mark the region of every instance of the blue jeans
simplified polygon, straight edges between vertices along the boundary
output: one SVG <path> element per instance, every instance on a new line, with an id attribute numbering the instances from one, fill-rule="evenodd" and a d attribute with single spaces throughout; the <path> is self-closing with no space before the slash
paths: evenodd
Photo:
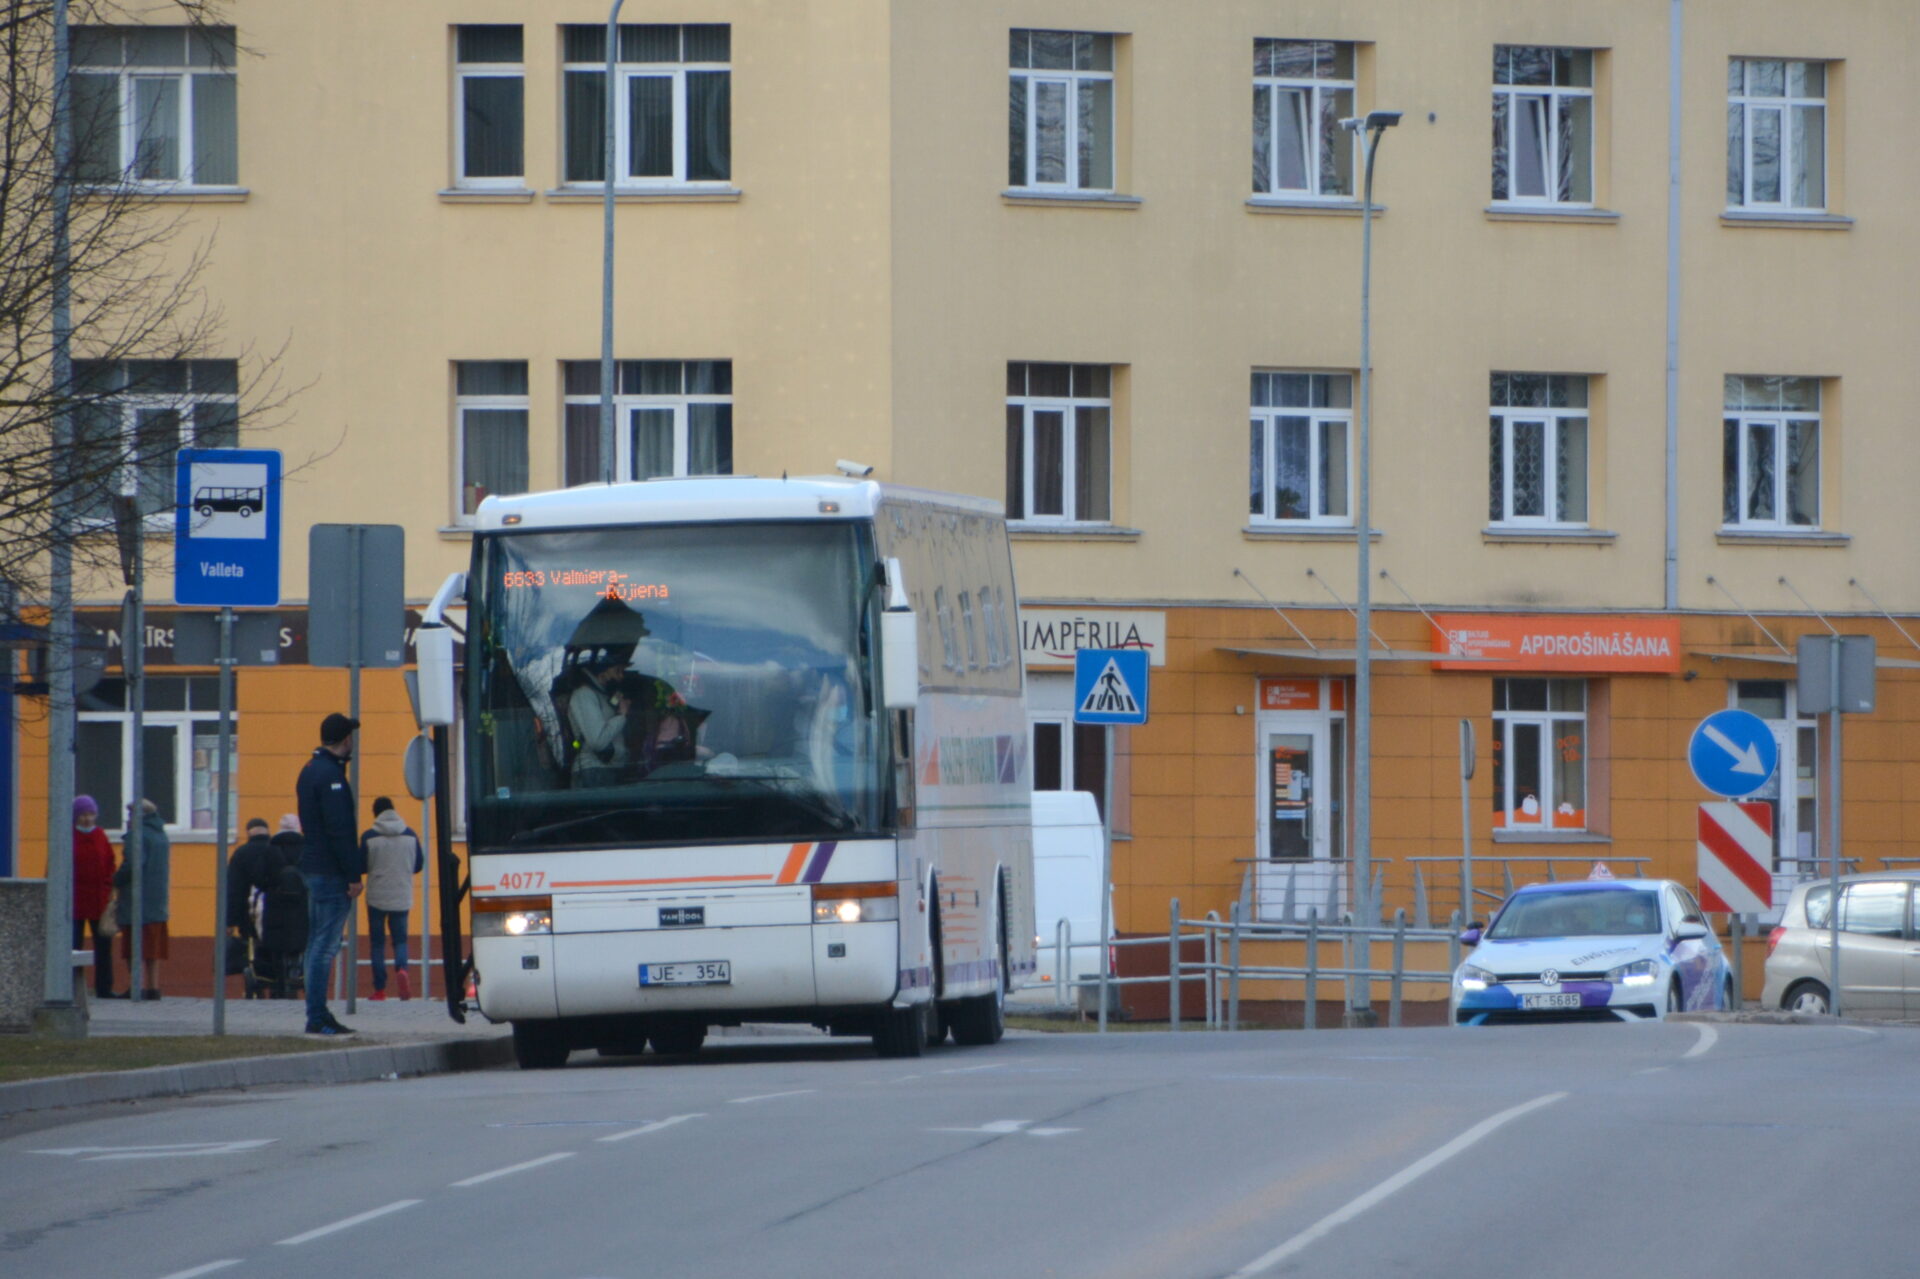
<path id="1" fill-rule="evenodd" d="M 329 1020 L 326 998 L 331 967 L 342 946 L 343 932 L 352 905 L 343 877 L 302 873 L 307 886 L 309 938 L 304 965 L 307 1022 L 310 1026 Z"/>
<path id="2" fill-rule="evenodd" d="M 409 963 L 408 932 L 409 910 L 389 911 L 376 908 L 369 904 L 366 911 L 368 919 L 368 938 L 373 984 L 376 991 L 383 991 L 387 984 L 387 974 L 384 956 L 386 938 L 391 936 L 395 967 L 404 970 Z"/>

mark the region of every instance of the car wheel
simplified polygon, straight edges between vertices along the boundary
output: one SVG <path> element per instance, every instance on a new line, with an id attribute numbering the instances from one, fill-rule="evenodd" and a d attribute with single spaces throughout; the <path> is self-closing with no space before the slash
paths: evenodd
<path id="1" fill-rule="evenodd" d="M 1816 1015 L 1827 1015 L 1830 1011 L 1830 999 L 1828 989 L 1819 982 L 1809 980 L 1798 983 L 1788 991 L 1782 1002 L 1782 1006 L 1785 1010 Z"/>
<path id="2" fill-rule="evenodd" d="M 1684 1000 L 1680 984 L 1677 980 L 1669 985 L 1666 1004 L 1666 1013 L 1670 1015 L 1684 1011 Z"/>

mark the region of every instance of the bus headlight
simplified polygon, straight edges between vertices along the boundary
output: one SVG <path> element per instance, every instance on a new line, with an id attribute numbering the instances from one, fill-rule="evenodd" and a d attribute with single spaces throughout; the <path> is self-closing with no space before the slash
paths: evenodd
<path id="1" fill-rule="evenodd" d="M 813 919 L 816 924 L 849 924 L 871 922 L 894 921 L 899 918 L 899 885 L 890 881 L 849 884 L 815 884 L 812 889 Z"/>
<path id="2" fill-rule="evenodd" d="M 552 909 L 550 897 L 477 898 L 473 900 L 471 933 L 474 938 L 499 937 L 517 937 L 552 933 Z"/>

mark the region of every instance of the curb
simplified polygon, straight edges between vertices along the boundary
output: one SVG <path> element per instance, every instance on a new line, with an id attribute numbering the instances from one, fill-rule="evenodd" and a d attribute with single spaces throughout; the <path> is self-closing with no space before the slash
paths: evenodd
<path id="1" fill-rule="evenodd" d="M 81 1074 L 0 1085 L 0 1117 L 31 1111 L 241 1088 L 301 1084 L 331 1085 L 366 1081 L 392 1076 L 410 1076 L 480 1070 L 509 1063 L 514 1059 L 510 1036 L 496 1036 L 245 1058 L 113 1072 Z"/>

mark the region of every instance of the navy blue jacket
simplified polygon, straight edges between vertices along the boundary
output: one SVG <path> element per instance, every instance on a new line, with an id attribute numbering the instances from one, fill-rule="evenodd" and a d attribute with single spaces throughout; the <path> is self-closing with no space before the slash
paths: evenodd
<path id="1" fill-rule="evenodd" d="M 356 885 L 366 870 L 359 848 L 357 808 L 348 778 L 346 762 L 323 747 L 316 750 L 300 772 L 296 786 L 297 804 L 305 842 L 297 868 L 304 874 L 336 876 Z"/>

